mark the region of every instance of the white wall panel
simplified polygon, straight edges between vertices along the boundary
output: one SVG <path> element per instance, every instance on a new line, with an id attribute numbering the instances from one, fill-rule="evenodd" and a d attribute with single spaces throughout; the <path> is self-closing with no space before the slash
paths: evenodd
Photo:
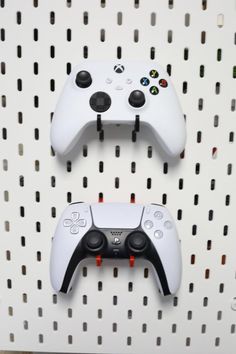
<path id="1" fill-rule="evenodd" d="M 112 0 L 32 1 L 0 0 L 0 172 L 0 349 L 15 350 L 90 353 L 132 353 L 193 354 L 206 353 L 235 354 L 236 340 L 236 255 L 235 180 L 236 152 L 235 148 L 236 110 L 236 4 L 234 0 L 198 0 L 194 1 L 174 0 Z M 105 140 L 100 143 L 95 127 L 88 128 L 75 149 L 67 158 L 60 158 L 51 152 L 49 136 L 51 116 L 67 75 L 72 67 L 85 57 L 96 60 L 116 57 L 119 46 L 124 59 L 136 58 L 147 59 L 151 57 L 164 67 L 169 68 L 186 118 L 188 138 L 184 156 L 174 161 L 166 157 L 148 130 L 142 127 L 135 144 L 131 140 L 131 127 L 105 127 Z M 99 200 L 99 193 L 103 194 L 104 201 L 130 201 L 132 192 L 137 203 L 157 202 L 166 204 L 176 221 L 181 240 L 183 257 L 183 278 L 181 288 L 175 297 L 164 298 L 159 294 L 149 263 L 139 260 L 133 270 L 128 267 L 127 261 L 105 260 L 101 268 L 96 268 L 94 260 L 86 260 L 79 269 L 73 292 L 69 295 L 56 295 L 51 288 L 49 277 L 49 265 L 51 240 L 58 218 L 68 202 L 82 200 L 90 203 Z M 151 25 L 151 13 L 156 15 L 156 23 Z M 134 42 L 134 30 L 138 31 L 138 42 Z M 105 32 L 105 40 L 101 41 L 101 29 Z M 99 162 L 103 162 L 103 172 L 99 172 Z M 115 188 L 115 178 L 119 178 L 119 188 Z M 122 20 L 122 25 L 117 23 L 118 12 Z M 119 158 L 115 153 L 117 145 L 120 150 Z M 152 185 L 147 188 L 148 178 Z"/>

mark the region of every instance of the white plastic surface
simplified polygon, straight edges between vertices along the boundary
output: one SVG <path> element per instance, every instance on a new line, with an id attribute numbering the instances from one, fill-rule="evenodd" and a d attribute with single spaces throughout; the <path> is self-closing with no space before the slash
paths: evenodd
<path id="1" fill-rule="evenodd" d="M 236 342 L 236 225 L 235 210 L 236 192 L 235 183 L 236 163 L 235 144 L 236 114 L 236 82 L 234 71 L 236 52 L 236 6 L 234 0 L 197 0 L 193 1 L 167 0 L 111 0 L 33 1 L 0 0 L 0 11 L 0 203 L 0 348 L 8 350 L 87 353 L 178 354 L 235 354 Z M 136 144 L 131 141 L 132 127 L 105 127 L 105 140 L 101 142 L 92 126 L 85 131 L 74 153 L 60 160 L 51 153 L 49 136 L 51 116 L 70 69 L 87 56 L 90 60 L 116 59 L 118 53 L 125 60 L 139 59 L 148 60 L 152 56 L 165 70 L 168 66 L 186 119 L 187 141 L 184 157 L 173 161 L 162 154 L 156 141 L 145 126 L 137 136 Z M 127 267 L 127 262 L 104 260 L 102 268 L 95 267 L 94 260 L 86 260 L 78 270 L 73 293 L 68 296 L 54 294 L 50 283 L 49 266 L 51 243 L 57 220 L 67 204 L 73 201 L 97 202 L 102 193 L 104 202 L 129 202 L 131 198 L 141 205 L 155 200 L 166 205 L 175 220 L 181 242 L 183 262 L 183 276 L 180 290 L 176 296 L 165 300 L 157 291 L 156 281 L 150 265 L 144 261 L 137 262 L 134 268 Z"/>
<path id="2" fill-rule="evenodd" d="M 176 229 L 174 220 L 169 212 L 165 207 L 158 205 L 151 205 L 145 207 L 143 215 L 141 224 L 142 228 L 150 239 L 157 251 L 164 269 L 168 283 L 171 294 L 175 294 L 179 288 L 181 282 L 182 270 L 182 258 L 181 253 L 180 242 L 178 237 L 178 233 Z"/>
<path id="3" fill-rule="evenodd" d="M 89 204 L 80 203 L 78 204 L 71 204 L 66 208 L 58 221 L 53 240 L 53 245 L 51 254 L 50 259 L 50 276 L 53 288 L 57 291 L 61 289 L 66 270 L 74 252 L 78 244 L 82 238 L 85 234 L 91 228 L 92 224 L 92 220 L 90 208 Z M 71 221 L 71 225 L 69 226 L 65 224 L 65 221 Z M 79 226 L 79 221 L 84 221 L 83 226 Z"/>
<path id="4" fill-rule="evenodd" d="M 96 124 L 97 118 L 97 113 L 90 106 L 89 102 L 92 95 L 99 91 L 105 92 L 110 96 L 111 102 L 110 108 L 106 111 L 100 114 L 103 123 L 132 124 L 134 128 L 135 116 L 139 115 L 141 124 L 146 124 L 151 128 L 159 143 L 170 156 L 176 156 L 184 150 L 186 139 L 186 129 L 183 114 L 177 97 L 169 76 L 157 62 L 152 60 L 146 61 L 138 60 L 134 61 L 118 60 L 116 59 L 107 61 L 88 61 L 82 62 L 74 68 L 65 85 L 58 101 L 54 115 L 51 131 L 51 140 L 53 148 L 60 154 L 67 154 L 72 149 L 87 126 L 92 123 Z M 146 101 L 142 107 L 138 108 L 132 107 L 128 101 L 130 93 L 135 90 L 140 90 L 144 93 Z M 87 88 L 81 88 L 76 85 L 76 75 L 83 70 L 89 72 L 92 78 L 92 84 Z M 124 72 L 118 73 L 113 69 L 119 64 L 123 64 Z M 142 86 L 140 80 L 144 77 L 148 78 L 150 82 L 148 86 Z M 149 90 L 153 86 L 157 87 L 160 92 L 156 95 L 152 95 Z M 165 88 L 160 86 L 159 80 L 166 79 L 168 86 Z M 158 78 L 152 78 L 150 75 L 151 70 L 157 70 L 158 74 Z"/>
<path id="5" fill-rule="evenodd" d="M 101 204 L 96 203 L 96 204 L 91 205 L 92 214 L 94 225 L 99 228 L 116 229 L 135 229 L 140 225 L 141 221 L 142 214 L 144 209 L 142 205 L 138 205 L 123 203 L 99 203 Z"/>
<path id="6" fill-rule="evenodd" d="M 53 240 L 50 261 L 50 273 L 52 286 L 56 292 L 60 291 L 68 268 L 75 250 L 84 236 L 94 224 L 98 228 L 110 230 L 114 233 L 116 229 L 134 229 L 140 226 L 148 237 L 156 250 L 161 262 L 168 286 L 171 294 L 175 294 L 179 288 L 181 282 L 182 268 L 182 263 L 180 245 L 178 235 L 173 218 L 165 207 L 158 205 L 149 205 L 145 206 L 128 203 L 97 203 L 92 205 L 81 203 L 73 203 L 64 210 L 58 222 Z M 158 278 L 158 285 L 160 288 L 160 282 Z M 157 257 L 153 261 L 158 262 Z M 153 272 L 157 273 L 155 268 Z"/>

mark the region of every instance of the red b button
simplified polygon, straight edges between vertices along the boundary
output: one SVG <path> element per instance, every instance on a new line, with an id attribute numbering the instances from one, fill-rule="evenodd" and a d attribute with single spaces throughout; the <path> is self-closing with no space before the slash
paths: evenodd
<path id="1" fill-rule="evenodd" d="M 167 81 L 164 79 L 160 79 L 159 81 L 159 85 L 164 88 L 166 88 L 168 85 Z"/>

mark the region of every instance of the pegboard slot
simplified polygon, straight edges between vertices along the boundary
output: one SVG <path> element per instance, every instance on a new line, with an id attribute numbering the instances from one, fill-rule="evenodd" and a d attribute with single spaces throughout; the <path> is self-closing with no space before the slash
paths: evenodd
<path id="1" fill-rule="evenodd" d="M 235 50 L 236 40 L 235 16 L 236 8 L 234 0 L 185 2 L 168 0 L 95 1 L 52 0 L 49 7 L 43 1 L 33 0 L 26 6 L 21 2 L 0 0 L 0 48 L 2 55 L 0 62 L 0 111 L 1 196 L 0 281 L 1 296 L 0 313 L 0 341 L 2 350 L 14 350 L 79 353 L 145 353 L 155 354 L 220 353 L 235 354 L 235 270 L 233 265 L 236 229 L 234 212 L 235 198 L 234 167 L 236 163 L 235 146 L 236 74 Z M 109 59 L 121 61 L 132 59 L 151 60 L 153 69 L 159 63 L 170 76 L 182 107 L 187 130 L 187 142 L 184 150 L 177 158 L 170 158 L 147 126 L 142 123 L 143 116 L 134 111 L 134 126 L 102 125 L 102 117 L 98 116 L 98 133 L 92 125 L 87 127 L 70 153 L 61 157 L 50 145 L 50 129 L 56 105 L 65 81 L 75 66 L 84 60 Z M 96 267 L 96 261 L 92 257 L 87 258 L 78 266 L 72 291 L 67 294 L 56 294 L 50 284 L 49 264 L 50 250 L 55 228 L 65 205 L 76 201 L 101 202 L 157 203 L 165 205 L 170 211 L 176 224 L 181 241 L 183 268 L 183 279 L 178 293 L 164 299 L 158 289 L 152 266 L 144 259 L 136 257 L 134 266 L 130 268 L 127 260 L 103 260 L 101 267 Z M 202 311 L 202 319 L 197 313 L 195 304 Z M 126 71 L 116 79 L 122 81 Z M 149 72 L 143 72 L 137 77 L 147 76 Z"/>

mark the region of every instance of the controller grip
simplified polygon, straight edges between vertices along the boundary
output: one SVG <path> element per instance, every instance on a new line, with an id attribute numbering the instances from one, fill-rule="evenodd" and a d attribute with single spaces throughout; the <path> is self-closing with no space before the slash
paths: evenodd
<path id="1" fill-rule="evenodd" d="M 83 248 L 82 244 L 82 240 L 81 240 L 74 251 L 63 276 L 63 277 L 60 288 L 58 288 L 58 285 L 56 285 L 53 278 L 53 274 L 57 274 L 55 269 L 51 269 L 51 281 L 54 289 L 63 293 L 67 293 L 72 289 L 72 285 L 74 278 L 76 272 L 75 271 L 80 262 L 84 259 L 86 255 Z"/>
<path id="2" fill-rule="evenodd" d="M 158 282 L 161 288 L 160 290 L 164 296 L 171 295 L 171 293 L 168 282 L 167 276 L 160 257 L 157 251 L 153 245 L 151 245 L 151 246 L 146 257 L 147 260 L 151 262 L 155 270 Z"/>

